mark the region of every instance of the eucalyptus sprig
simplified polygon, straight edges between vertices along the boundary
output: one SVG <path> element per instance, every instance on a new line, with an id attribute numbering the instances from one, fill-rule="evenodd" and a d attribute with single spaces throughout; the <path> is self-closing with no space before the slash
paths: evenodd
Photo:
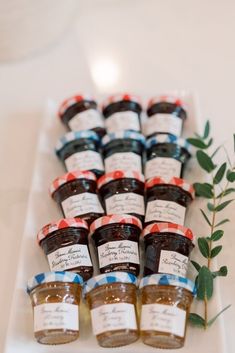
<path id="1" fill-rule="evenodd" d="M 211 318 L 209 318 L 208 309 L 209 301 L 212 297 L 214 289 L 214 282 L 217 277 L 227 276 L 228 271 L 227 266 L 222 266 L 216 270 L 212 270 L 212 260 L 222 251 L 222 245 L 217 245 L 219 240 L 224 236 L 224 231 L 221 227 L 230 220 L 223 217 L 218 220 L 218 217 L 227 206 L 234 201 L 235 188 L 231 186 L 235 180 L 235 164 L 232 163 L 224 146 L 220 146 L 214 149 L 213 148 L 214 139 L 210 135 L 210 124 L 208 120 L 205 125 L 204 132 L 202 136 L 196 133 L 194 137 L 188 139 L 188 142 L 196 148 L 196 158 L 199 165 L 207 175 L 206 182 L 199 181 L 194 184 L 195 191 L 197 196 L 207 199 L 206 207 L 200 209 L 201 214 L 208 227 L 208 236 L 199 236 L 198 241 L 199 252 L 205 260 L 200 264 L 195 261 L 191 261 L 197 272 L 196 282 L 197 288 L 197 299 L 203 302 L 204 308 L 204 315 L 202 316 L 196 313 L 191 313 L 189 319 L 193 325 L 206 329 L 212 325 L 221 313 L 228 309 L 230 305 L 227 306 L 221 311 Z M 216 162 L 217 152 L 222 149 L 225 151 L 225 161 L 218 165 Z M 234 143 L 234 152 L 235 150 L 235 135 L 233 135 Z"/>

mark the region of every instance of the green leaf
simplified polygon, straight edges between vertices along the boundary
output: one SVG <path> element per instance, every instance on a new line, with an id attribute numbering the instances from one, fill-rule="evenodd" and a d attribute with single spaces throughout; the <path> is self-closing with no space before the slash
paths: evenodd
<path id="1" fill-rule="evenodd" d="M 198 272 L 199 272 L 201 267 L 200 264 L 199 264 L 196 262 L 192 260 L 191 261 L 192 265 L 193 265 Z"/>
<path id="2" fill-rule="evenodd" d="M 208 148 L 212 145 L 213 141 L 213 138 L 210 138 L 208 142 L 207 147 Z M 212 158 L 212 157 L 211 156 L 211 158 Z"/>
<path id="3" fill-rule="evenodd" d="M 224 224 L 228 222 L 230 222 L 230 220 L 229 219 L 225 219 L 221 221 L 214 226 L 217 227 Z"/>
<path id="4" fill-rule="evenodd" d="M 210 156 L 203 151 L 199 150 L 198 150 L 196 154 L 196 155 L 198 162 L 202 169 L 203 169 L 209 173 L 213 171 L 216 167 L 213 162 Z"/>
<path id="5" fill-rule="evenodd" d="M 211 223 L 209 219 L 205 213 L 201 208 L 200 210 L 201 212 L 208 225 L 211 226 Z"/>
<path id="6" fill-rule="evenodd" d="M 215 247 L 211 250 L 211 252 L 210 257 L 213 258 L 217 256 L 220 252 L 222 250 L 222 246 L 220 245 Z"/>
<path id="7" fill-rule="evenodd" d="M 208 138 L 210 131 L 210 123 L 208 119 L 205 125 L 203 139 L 204 139 Z"/>
<path id="8" fill-rule="evenodd" d="M 226 277 L 228 272 L 227 266 L 222 266 L 218 271 L 212 272 L 213 278 L 220 276 L 221 277 Z"/>
<path id="9" fill-rule="evenodd" d="M 222 164 L 218 170 L 213 180 L 214 182 L 214 184 L 219 184 L 223 178 L 227 167 L 227 163 L 226 162 Z"/>
<path id="10" fill-rule="evenodd" d="M 229 188 L 225 190 L 220 193 L 216 198 L 219 198 L 224 197 L 234 192 L 235 192 L 235 188 Z"/>
<path id="11" fill-rule="evenodd" d="M 224 236 L 224 231 L 222 230 L 218 230 L 214 232 L 213 233 L 211 237 L 212 242 L 213 241 L 218 241 L 221 237 L 222 239 L 223 234 Z"/>
<path id="12" fill-rule="evenodd" d="M 235 200 L 232 199 L 230 200 L 228 200 L 220 204 L 216 207 L 215 208 L 214 210 L 217 212 L 221 211 L 222 210 L 226 207 L 233 201 Z"/>
<path id="13" fill-rule="evenodd" d="M 212 297 L 213 291 L 213 277 L 211 272 L 206 266 L 202 266 L 200 270 L 198 275 L 197 292 L 197 298 L 201 300 L 208 299 L 208 300 Z"/>
<path id="14" fill-rule="evenodd" d="M 208 203 L 207 206 L 208 210 L 212 212 L 216 211 L 215 210 L 215 208 L 213 204 L 212 203 Z"/>
<path id="15" fill-rule="evenodd" d="M 190 313 L 189 318 L 189 322 L 194 326 L 195 326 L 199 327 L 204 328 L 205 324 L 205 320 L 202 317 L 195 313 Z"/>
<path id="16" fill-rule="evenodd" d="M 209 258 L 209 246 L 207 241 L 206 238 L 202 237 L 198 238 L 198 245 L 201 253 L 205 258 Z"/>
<path id="17" fill-rule="evenodd" d="M 231 305 L 232 304 L 229 305 L 224 308 L 210 320 L 208 322 L 208 326 L 211 326 L 222 313 L 228 309 Z"/>
<path id="18" fill-rule="evenodd" d="M 221 146 L 218 146 L 212 154 L 211 156 L 212 160 L 213 158 L 223 146 L 224 145 L 219 145 Z"/>
<path id="19" fill-rule="evenodd" d="M 230 170 L 229 171 L 228 169 L 227 174 L 226 176 L 228 181 L 230 182 L 234 182 L 235 180 L 235 172 Z"/>
<path id="20" fill-rule="evenodd" d="M 198 148 L 201 149 L 206 149 L 208 147 L 206 143 L 205 145 L 205 142 L 200 139 L 194 138 L 188 138 L 187 141 L 189 143 L 193 146 Z"/>
<path id="21" fill-rule="evenodd" d="M 212 197 L 213 199 L 213 186 L 207 183 L 194 183 L 194 187 L 196 192 L 196 196 L 199 196 L 211 199 Z"/>

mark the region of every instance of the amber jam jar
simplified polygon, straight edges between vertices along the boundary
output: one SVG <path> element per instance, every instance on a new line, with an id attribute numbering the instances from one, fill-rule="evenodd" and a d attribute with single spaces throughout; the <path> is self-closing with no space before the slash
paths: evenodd
<path id="1" fill-rule="evenodd" d="M 49 265 L 51 271 L 72 271 L 78 273 L 84 280 L 88 280 L 93 275 L 93 268 L 88 246 L 88 224 L 84 220 L 77 218 L 73 218 L 69 219 L 62 219 L 44 226 L 39 232 L 37 236 L 37 240 L 44 252 L 47 258 Z"/>
<path id="2" fill-rule="evenodd" d="M 142 110 L 141 102 L 140 102 L 139 98 L 133 95 L 127 94 L 120 94 L 118 95 L 114 95 L 107 98 L 103 104 L 103 114 L 105 118 L 105 125 L 108 133 L 115 132 L 119 130 L 131 130 L 140 132 L 140 118 Z"/>
<path id="3" fill-rule="evenodd" d="M 63 136 L 58 142 L 56 146 L 56 153 L 59 159 L 64 163 L 65 167 L 68 172 L 76 170 L 83 171 L 91 171 L 95 174 L 97 178 L 104 174 L 104 168 L 103 161 L 102 157 L 100 153 L 100 140 L 97 134 L 93 131 L 87 131 L 70 132 Z"/>
<path id="4" fill-rule="evenodd" d="M 125 171 L 132 170 L 137 171 L 141 173 L 143 172 L 143 156 L 145 149 L 145 137 L 141 134 L 133 131 L 129 131 L 120 131 L 113 133 L 108 134 L 104 136 L 102 140 L 104 161 L 105 165 L 105 172 L 107 173 L 111 172 L 115 170 L 121 170 Z"/>
<path id="5" fill-rule="evenodd" d="M 69 98 L 64 101 L 61 105 L 59 109 L 58 114 L 62 121 L 67 127 L 70 130 L 74 131 L 89 130 L 93 130 L 101 137 L 105 135 L 106 131 L 104 127 L 104 123 L 103 118 L 97 107 L 97 104 L 93 97 L 88 96 L 80 95 L 76 95 Z"/>
<path id="6" fill-rule="evenodd" d="M 195 286 L 193 282 L 188 279 L 173 275 L 165 274 L 155 274 L 143 278 L 140 283 L 141 295 L 141 315 L 140 328 L 142 341 L 146 344 L 157 348 L 174 349 L 179 348 L 184 346 L 186 331 L 186 327 L 192 301 L 195 294 Z"/>
<path id="7" fill-rule="evenodd" d="M 147 150 L 146 152 L 147 156 L 147 160 L 145 166 L 145 178 L 148 179 L 157 176 L 164 178 L 181 177 L 183 176 L 184 169 L 187 162 L 191 156 L 190 151 L 189 153 L 190 148 L 189 144 L 186 140 L 182 138 L 178 138 L 172 135 L 166 134 L 159 134 L 147 140 L 146 145 Z"/>
<path id="8" fill-rule="evenodd" d="M 175 96 L 166 95 L 164 96 L 158 96 L 151 99 L 148 104 L 147 113 L 148 118 L 144 126 L 144 130 L 145 136 L 149 137 L 159 133 L 170 134 L 178 137 L 182 134 L 183 126 L 184 122 L 187 116 L 185 108 L 182 100 Z"/>
<path id="9" fill-rule="evenodd" d="M 159 177 L 155 177 L 148 180 L 145 185 L 146 189 L 146 201 L 147 203 L 145 219 L 145 225 L 155 222 L 166 222 L 175 223 L 180 225 L 184 225 L 186 210 L 189 205 L 194 197 L 194 190 L 192 185 L 188 183 L 183 179 L 178 178 L 174 177 L 167 180 Z"/>
<path id="10" fill-rule="evenodd" d="M 143 221 L 145 212 L 144 197 L 144 176 L 138 172 L 132 171 L 127 171 L 118 170 L 111 172 L 104 175 L 98 180 L 98 188 L 104 205 L 106 210 L 106 215 L 118 214 L 122 214 L 124 213 L 133 215 Z"/>
<path id="11" fill-rule="evenodd" d="M 70 272 L 56 271 L 58 272 L 48 272 L 39 274 L 32 278 L 28 281 L 27 290 L 31 300 L 34 316 L 34 336 L 39 343 L 46 344 L 61 344 L 70 342 L 76 340 L 79 336 L 79 310 L 80 298 L 83 282 L 82 277 L 77 274 Z"/>
<path id="12" fill-rule="evenodd" d="M 123 271 L 131 273 L 138 277 L 140 268 L 139 249 L 139 239 L 142 228 L 142 224 L 138 218 L 123 214 L 125 215 L 119 215 L 105 216 L 98 219 L 91 224 L 90 233 L 96 247 L 98 256 L 99 268 L 101 273 L 105 273 L 113 271 Z"/>
<path id="13" fill-rule="evenodd" d="M 100 346 L 109 348 L 127 345 L 136 341 L 139 336 L 137 321 L 136 304 L 137 299 L 136 290 L 137 279 L 132 273 L 118 272 L 110 272 L 112 273 L 100 275 L 90 279 L 85 285 L 84 290 L 84 294 L 89 306 L 91 313 L 91 317 L 93 332 Z"/>
<path id="14" fill-rule="evenodd" d="M 70 172 L 62 176 L 55 179 L 51 185 L 50 190 L 51 196 L 57 203 L 60 207 L 65 218 L 74 218 L 79 217 L 86 220 L 89 223 L 103 215 L 104 211 L 100 203 L 97 193 L 96 177 L 92 172 L 88 171 L 73 171 L 75 172 Z"/>
<path id="15" fill-rule="evenodd" d="M 142 234 L 144 238 L 145 249 L 144 270 L 144 276 L 157 273 L 164 273 L 176 275 L 183 277 L 186 277 L 188 268 L 189 256 L 194 247 L 193 240 L 194 239 L 192 231 L 190 229 L 174 223 L 165 223 L 152 223 L 144 229 Z"/>

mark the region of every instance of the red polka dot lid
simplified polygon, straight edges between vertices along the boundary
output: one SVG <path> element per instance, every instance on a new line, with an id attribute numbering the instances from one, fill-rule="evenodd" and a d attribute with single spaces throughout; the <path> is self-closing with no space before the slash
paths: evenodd
<path id="1" fill-rule="evenodd" d="M 158 95 L 150 99 L 147 106 L 147 109 L 149 109 L 152 105 L 164 102 L 175 104 L 185 109 L 185 104 L 181 98 L 179 96 L 175 95 L 169 95 L 165 94 L 167 95 Z"/>
<path id="2" fill-rule="evenodd" d="M 161 177 L 152 177 L 154 178 L 150 178 L 145 184 L 146 189 L 150 188 L 156 185 L 160 184 L 164 185 L 165 184 L 170 185 L 174 185 L 179 187 L 190 194 L 193 199 L 195 195 L 195 194 L 193 186 L 183 179 L 177 177 L 173 177 L 170 179 L 165 179 Z"/>
<path id="3" fill-rule="evenodd" d="M 136 179 L 139 181 L 144 182 L 144 175 L 136 171 L 131 171 L 115 170 L 115 171 L 108 173 L 102 176 L 98 179 L 98 184 L 97 182 L 98 188 L 100 188 L 104 185 L 112 181 L 125 178 L 129 178 Z"/>
<path id="4" fill-rule="evenodd" d="M 142 224 L 140 220 L 136 217 L 125 214 L 119 215 L 115 214 L 115 215 L 104 216 L 97 219 L 91 224 L 90 229 L 90 234 L 92 234 L 98 229 L 106 225 L 113 224 L 129 224 L 137 226 L 141 231 L 142 229 Z"/>
<path id="5" fill-rule="evenodd" d="M 66 110 L 72 106 L 73 105 L 80 102 L 85 101 L 95 101 L 93 97 L 92 96 L 84 95 L 75 95 L 71 97 L 64 100 L 60 106 L 58 112 L 58 116 L 61 117 L 62 117 Z"/>
<path id="6" fill-rule="evenodd" d="M 127 93 L 122 93 L 124 94 L 120 94 L 112 95 L 107 98 L 104 101 L 102 105 L 102 109 L 104 110 L 105 108 L 111 104 L 119 102 L 124 101 L 134 102 L 140 105 L 141 107 L 142 103 L 139 97 L 138 96 Z"/>
<path id="7" fill-rule="evenodd" d="M 192 230 L 181 225 L 170 223 L 160 222 L 162 223 L 155 223 L 151 224 L 144 228 L 143 232 L 142 233 L 143 237 L 144 237 L 149 234 L 154 233 L 159 233 L 157 234 L 166 233 L 171 233 L 178 234 L 187 238 L 193 241 L 194 240 L 194 236 Z"/>

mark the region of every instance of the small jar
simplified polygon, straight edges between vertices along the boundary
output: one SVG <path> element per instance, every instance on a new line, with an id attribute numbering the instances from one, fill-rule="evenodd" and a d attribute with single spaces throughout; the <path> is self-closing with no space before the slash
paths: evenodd
<path id="1" fill-rule="evenodd" d="M 110 133 L 115 132 L 119 130 L 131 130 L 140 132 L 140 119 L 142 108 L 139 98 L 135 96 L 127 94 L 120 94 L 118 95 L 114 95 L 107 98 L 103 105 L 103 114 L 105 118 L 105 124 L 107 132 Z"/>
<path id="2" fill-rule="evenodd" d="M 157 348 L 172 349 L 180 348 L 184 346 L 186 332 L 187 320 L 190 312 L 190 308 L 195 292 L 195 286 L 193 282 L 186 278 L 167 274 L 155 274 L 143 278 L 140 283 L 141 295 L 141 315 L 140 328 L 142 341 L 146 344 Z"/>
<path id="3" fill-rule="evenodd" d="M 125 171 L 132 170 L 142 173 L 143 171 L 142 160 L 143 162 L 143 154 L 145 150 L 145 139 L 143 135 L 139 133 L 133 131 L 129 131 L 120 131 L 113 133 L 108 134 L 104 136 L 102 140 L 104 161 L 105 165 L 105 172 L 107 173 L 111 172 L 115 170 L 121 170 Z"/>
<path id="4" fill-rule="evenodd" d="M 106 131 L 104 127 L 104 121 L 102 116 L 97 107 L 97 104 L 93 97 L 81 95 L 76 95 L 65 100 L 60 106 L 58 114 L 64 124 L 68 129 L 73 131 L 92 130 L 94 131 L 101 137 L 105 135 Z"/>
<path id="5" fill-rule="evenodd" d="M 104 174 L 104 168 L 103 161 L 102 157 L 100 153 L 100 140 L 98 136 L 94 131 L 87 131 L 74 132 L 70 132 L 63 136 L 58 142 L 56 146 L 56 153 L 58 157 L 64 164 L 67 171 L 70 172 L 75 170 L 84 171 L 91 171 L 95 174 L 97 178 Z"/>
<path id="6" fill-rule="evenodd" d="M 50 223 L 42 228 L 37 235 L 37 240 L 47 258 L 49 265 L 51 271 L 72 271 L 78 273 L 84 280 L 88 280 L 93 275 L 93 268 L 88 246 L 88 231 L 89 233 L 87 222 L 78 218 L 73 218 L 71 219 L 62 219 L 57 222 Z"/>
<path id="7" fill-rule="evenodd" d="M 144 176 L 138 172 L 132 171 L 127 171 L 117 170 L 110 173 L 103 175 L 98 181 L 98 187 L 107 215 L 118 214 L 129 214 L 139 218 L 142 221 L 144 221 L 145 208 L 144 199 Z"/>
<path id="8" fill-rule="evenodd" d="M 191 229 L 172 223 L 165 223 L 155 223 L 151 224 L 144 229 L 142 234 L 144 238 L 145 249 L 144 264 L 144 276 L 157 273 L 163 273 L 176 275 L 182 277 L 186 277 L 188 268 L 189 256 L 194 247 L 193 241 L 194 239 Z"/>
<path id="9" fill-rule="evenodd" d="M 90 309 L 93 332 L 100 346 L 109 348 L 123 346 L 133 343 L 139 338 L 139 332 L 137 322 L 136 304 L 137 298 L 136 289 L 137 279 L 133 274 L 122 272 L 113 272 L 111 273 L 97 276 L 89 280 L 85 285 L 84 290 L 84 294 Z"/>
<path id="10" fill-rule="evenodd" d="M 123 271 L 131 273 L 138 277 L 140 268 L 139 245 L 139 239 L 142 229 L 142 225 L 138 218 L 129 216 L 130 215 L 119 215 L 105 216 L 98 219 L 91 224 L 90 233 L 95 245 L 97 251 L 100 273 L 106 273 L 114 271 Z"/>
<path id="11" fill-rule="evenodd" d="M 159 134 L 147 140 L 146 145 L 147 151 L 147 160 L 145 166 L 145 178 L 147 179 L 158 176 L 169 179 L 173 177 L 183 177 L 184 168 L 191 155 L 189 151 L 190 149 L 189 143 L 183 138 L 178 138 L 172 135 L 166 134 Z"/>
<path id="12" fill-rule="evenodd" d="M 174 177 L 167 180 L 159 177 L 155 177 L 148 180 L 145 185 L 146 189 L 146 202 L 147 204 L 146 209 L 145 222 L 145 226 L 151 223 L 156 222 L 164 222 L 175 223 L 180 225 L 184 225 L 186 212 L 187 208 L 193 200 L 194 196 L 194 190 L 192 185 L 188 183 L 183 179 L 178 178 Z"/>
<path id="13" fill-rule="evenodd" d="M 147 113 L 147 119 L 144 126 L 144 130 L 145 136 L 149 137 L 159 133 L 170 134 L 178 137 L 181 136 L 182 131 L 184 122 L 187 116 L 187 114 L 182 100 L 175 96 L 169 96 L 158 96 L 151 99 L 148 104 Z"/>
<path id="14" fill-rule="evenodd" d="M 104 211 L 102 207 L 97 194 L 97 190 L 96 177 L 92 172 L 88 171 L 73 171 L 75 172 L 70 172 L 62 176 L 55 179 L 51 185 L 50 190 L 51 196 L 57 203 L 60 207 L 65 218 L 74 218 L 78 217 L 86 220 L 90 224 L 94 220 L 104 215 Z"/>
<path id="15" fill-rule="evenodd" d="M 33 309 L 34 323 L 34 336 L 39 343 L 52 345 L 67 343 L 76 340 L 79 336 L 79 310 L 80 298 L 83 282 L 82 277 L 75 273 L 58 271 L 59 272 L 48 272 L 39 274 L 28 280 L 27 291 L 30 297 Z"/>

